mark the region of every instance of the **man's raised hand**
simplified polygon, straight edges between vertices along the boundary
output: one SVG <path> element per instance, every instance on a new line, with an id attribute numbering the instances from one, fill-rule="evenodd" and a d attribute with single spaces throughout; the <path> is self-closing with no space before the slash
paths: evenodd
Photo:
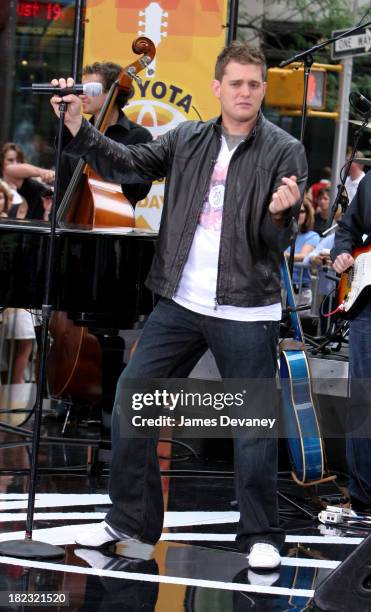
<path id="1" fill-rule="evenodd" d="M 299 201 L 300 197 L 300 192 L 297 183 L 296 176 L 293 175 L 289 177 L 283 177 L 281 180 L 282 184 L 278 188 L 273 194 L 269 207 L 269 211 L 273 217 L 280 218 L 285 210 L 289 209 Z"/>
<path id="2" fill-rule="evenodd" d="M 60 102 L 65 101 L 67 104 L 67 109 L 65 115 L 65 124 L 74 137 L 81 127 L 82 118 L 81 111 L 81 101 L 78 96 L 71 94 L 62 98 L 55 94 L 50 101 L 57 118 L 60 114 L 59 109 Z M 69 77 L 67 80 L 63 78 L 57 79 L 53 79 L 50 83 L 54 86 L 62 88 L 69 87 L 73 87 L 74 83 L 73 78 Z"/>

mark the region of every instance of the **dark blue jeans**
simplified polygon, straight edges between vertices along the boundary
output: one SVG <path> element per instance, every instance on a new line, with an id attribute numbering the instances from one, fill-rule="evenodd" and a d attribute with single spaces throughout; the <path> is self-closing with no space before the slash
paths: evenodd
<path id="1" fill-rule="evenodd" d="M 352 424 L 357 428 L 363 427 L 364 436 L 370 435 L 370 431 L 371 393 L 371 300 L 350 324 L 349 347 L 349 363 L 351 383 L 351 402 L 349 418 L 350 429 L 352 429 Z M 371 437 L 358 438 L 348 434 L 346 441 L 346 449 L 349 477 L 348 487 L 351 496 L 371 506 Z M 368 428 L 364 426 L 368 421 Z"/>
<path id="2" fill-rule="evenodd" d="M 107 522 L 130 535 L 154 544 L 161 536 L 163 524 L 163 504 L 159 465 L 156 452 L 157 438 L 126 438 L 120 435 L 119 415 L 120 407 L 125 400 L 125 383 L 128 379 L 186 377 L 208 347 L 212 351 L 222 378 L 273 379 L 276 373 L 277 359 L 278 322 L 238 322 L 201 315 L 184 308 L 169 299 L 161 299 L 145 324 L 138 346 L 118 382 L 112 424 L 112 445 L 113 451 L 109 495 L 113 505 L 107 515 Z M 241 550 L 247 551 L 255 541 L 272 543 L 280 547 L 284 540 L 284 532 L 278 526 L 277 489 L 277 440 L 273 438 L 248 439 L 235 437 L 234 443 L 235 487 L 241 516 L 237 532 L 237 540 Z M 277 417 L 275 401 L 269 409 L 272 417 Z"/>

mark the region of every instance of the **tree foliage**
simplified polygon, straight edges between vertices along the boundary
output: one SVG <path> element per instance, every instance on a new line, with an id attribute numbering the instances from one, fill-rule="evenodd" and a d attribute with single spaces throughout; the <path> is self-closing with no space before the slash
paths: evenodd
<path id="1" fill-rule="evenodd" d="M 313 29 L 313 27 L 327 37 L 330 35 L 332 30 L 345 28 L 351 25 L 353 20 L 351 3 L 347 0 L 318 0 L 314 2 L 308 2 L 308 0 L 286 0 L 287 6 L 293 10 L 299 12 L 302 17 L 302 22 L 305 29 Z"/>
<path id="2" fill-rule="evenodd" d="M 277 66 L 280 61 L 320 43 L 329 38 L 334 30 L 350 28 L 355 21 L 353 14 L 353 3 L 348 0 L 286 0 L 277 4 L 276 0 L 263 0 L 261 14 L 252 16 L 249 11 L 249 1 L 242 6 L 240 12 L 240 20 L 239 38 L 246 40 L 256 40 L 257 35 L 267 57 L 269 64 Z M 360 91 L 369 96 L 371 92 L 371 54 L 354 58 L 353 66 L 352 89 Z M 337 89 L 339 78 L 335 73 L 328 73 L 327 86 L 327 110 L 335 110 L 338 96 Z M 320 63 L 333 63 L 331 56 L 331 48 L 330 44 L 314 54 L 314 61 Z M 356 17 L 357 24 L 361 20 L 365 22 L 371 10 L 371 2 L 361 6 Z M 280 6 L 279 18 L 275 17 Z"/>

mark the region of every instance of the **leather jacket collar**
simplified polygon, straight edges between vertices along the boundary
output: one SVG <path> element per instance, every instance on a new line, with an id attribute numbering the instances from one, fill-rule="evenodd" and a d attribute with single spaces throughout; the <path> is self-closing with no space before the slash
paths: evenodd
<path id="1" fill-rule="evenodd" d="M 246 137 L 245 141 L 256 137 L 257 134 L 261 129 L 265 121 L 265 119 L 260 109 L 257 119 L 253 128 Z M 220 136 L 222 135 L 222 116 L 220 115 L 210 121 L 216 133 Z"/>

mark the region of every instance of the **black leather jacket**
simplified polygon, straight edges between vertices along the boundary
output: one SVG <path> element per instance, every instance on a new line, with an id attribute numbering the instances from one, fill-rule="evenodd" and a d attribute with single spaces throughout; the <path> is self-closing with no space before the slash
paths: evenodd
<path id="1" fill-rule="evenodd" d="M 295 209 L 289 211 L 283 229 L 278 228 L 271 219 L 268 209 L 272 194 L 280 186 L 282 177 L 296 175 L 300 189 L 303 194 L 307 176 L 307 164 L 303 146 L 290 135 L 267 120 L 260 113 L 255 127 L 249 135 L 237 148 L 230 162 L 226 183 L 220 246 L 216 299 L 219 304 L 247 307 L 273 304 L 280 300 L 280 268 L 281 252 L 288 246 L 296 231 Z M 146 283 L 151 290 L 164 297 L 171 298 L 176 290 L 189 252 L 211 176 L 221 145 L 221 118 L 205 122 L 185 122 L 151 143 L 124 147 L 102 136 L 85 119 L 78 133 L 65 150 L 70 155 L 81 156 L 107 180 L 125 183 L 166 178 L 164 203 L 158 241 L 152 267 Z"/>

